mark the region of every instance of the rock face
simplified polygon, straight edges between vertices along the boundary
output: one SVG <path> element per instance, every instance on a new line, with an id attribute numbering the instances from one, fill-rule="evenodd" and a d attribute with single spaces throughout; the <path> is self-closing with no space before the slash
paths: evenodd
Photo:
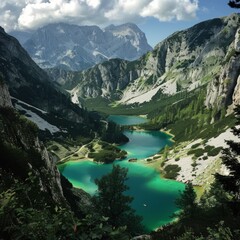
<path id="1" fill-rule="evenodd" d="M 233 95 L 233 106 L 240 105 L 240 76 L 238 76 L 236 87 L 235 87 Z"/>
<path id="2" fill-rule="evenodd" d="M 2 80 L 0 75 L 0 94 L 1 92 L 0 97 L 0 107 L 4 107 L 4 108 L 8 107 L 11 108 L 12 106 L 11 100 L 7 85 L 4 83 L 3 78 Z"/>
<path id="3" fill-rule="evenodd" d="M 20 149 L 27 154 L 30 152 L 34 152 L 36 158 L 22 162 L 19 166 L 21 168 L 13 170 L 11 168 L 10 171 L 13 171 L 15 175 L 19 174 L 25 177 L 31 169 L 38 178 L 38 181 L 42 191 L 46 193 L 50 194 L 51 198 L 54 202 L 58 203 L 64 202 L 63 192 L 60 180 L 60 174 L 50 155 L 48 153 L 46 149 L 40 142 L 36 134 L 35 128 L 30 121 L 25 120 L 18 115 L 12 107 L 10 96 L 6 84 L 0 83 L 0 94 L 1 98 L 0 103 L 0 119 L 2 124 L 0 128 L 1 132 L 1 141 L 4 141 L 5 144 L 10 144 Z M 2 163 L 1 161 L 0 167 L 9 169 L 8 164 L 11 163 L 12 159 L 8 159 L 8 163 L 6 163 L 3 155 Z M 17 161 L 16 163 L 11 165 L 18 165 Z"/>
<path id="4" fill-rule="evenodd" d="M 26 32 L 26 38 L 23 38 L 24 32 L 22 35 L 18 32 L 12 34 L 21 40 L 24 47 L 37 64 L 43 68 L 50 68 L 54 67 L 71 70 L 81 70 L 92 66 L 98 63 L 114 58 L 119 58 L 129 60 L 135 60 L 152 49 L 148 44 L 144 33 L 134 24 L 129 23 L 118 26 L 111 25 L 104 29 L 101 29 L 96 26 L 83 26 L 71 25 L 63 23 L 59 23 L 57 24 L 51 24 L 41 28 L 34 32 L 31 37 Z"/>
<path id="5" fill-rule="evenodd" d="M 221 74 L 210 82 L 205 103 L 208 108 L 212 108 L 216 107 L 219 110 L 224 107 L 226 108 L 230 106 L 230 110 L 231 112 L 233 107 L 240 103 L 240 82 L 239 84 L 240 78 L 239 79 L 240 71 L 240 57 L 239 52 L 240 40 L 239 36 L 240 30 L 239 28 L 236 32 L 235 39 L 232 44 L 229 48 L 227 55 L 227 60 L 225 64 L 221 69 Z"/>
<path id="6" fill-rule="evenodd" d="M 149 101 L 158 91 L 164 94 L 172 95 L 182 90 L 190 91 L 209 82 L 213 79 L 218 78 L 221 67 L 226 64 L 231 53 L 230 49 L 233 47 L 240 18 L 238 14 L 234 14 L 228 17 L 214 19 L 200 23 L 186 30 L 175 33 L 157 45 L 152 52 L 148 53 L 136 61 L 130 62 L 114 59 L 97 65 L 90 69 L 85 70 L 81 72 L 68 73 L 54 70 L 49 73 L 57 82 L 61 84 L 74 95 L 83 98 L 93 98 L 100 96 L 113 100 L 117 100 L 126 104 L 138 102 Z"/>

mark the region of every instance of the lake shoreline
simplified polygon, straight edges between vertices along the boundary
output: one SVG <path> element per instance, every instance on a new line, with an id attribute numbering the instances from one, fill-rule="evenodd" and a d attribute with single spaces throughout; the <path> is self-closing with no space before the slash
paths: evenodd
<path id="1" fill-rule="evenodd" d="M 160 131 L 170 136 L 171 136 L 171 141 L 175 143 L 177 141 L 174 140 L 175 136 L 175 135 L 170 132 L 171 130 L 160 129 Z"/>
<path id="2" fill-rule="evenodd" d="M 152 230 L 169 223 L 173 220 L 169 216 L 171 215 L 177 210 L 174 201 L 178 196 L 180 191 L 184 190 L 184 184 L 175 180 L 165 178 L 161 172 L 160 165 L 161 154 L 158 153 L 167 145 L 171 146 L 173 143 L 172 139 L 173 135 L 168 132 L 160 130 L 153 131 L 144 129 L 136 124 L 131 127 L 135 129 L 127 129 L 124 133 L 130 140 L 129 142 L 118 147 L 121 149 L 127 151 L 128 155 L 126 159 L 122 160 L 115 160 L 115 164 L 118 164 L 122 167 L 128 168 L 128 177 L 129 175 L 128 185 L 130 189 L 129 194 L 134 197 L 133 207 L 140 216 L 141 214 L 144 218 L 144 225 L 150 230 Z M 71 180 L 75 186 L 83 188 L 87 192 L 92 193 L 96 191 L 96 187 L 94 184 L 94 179 L 97 179 L 111 171 L 112 164 L 100 164 L 85 158 L 77 159 L 71 159 L 71 156 L 65 164 L 59 166 L 63 175 Z M 127 117 L 126 122 L 133 122 L 133 119 Z M 128 159 L 137 159 L 137 162 L 129 162 Z M 148 158 L 154 159 L 153 162 L 147 161 Z M 120 119 L 123 121 L 124 119 L 121 115 Z M 154 157 L 159 158 L 155 161 Z"/>

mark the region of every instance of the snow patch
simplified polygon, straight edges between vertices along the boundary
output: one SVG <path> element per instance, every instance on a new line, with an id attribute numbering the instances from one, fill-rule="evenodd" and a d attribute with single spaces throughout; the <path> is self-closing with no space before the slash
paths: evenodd
<path id="1" fill-rule="evenodd" d="M 65 54 L 65 56 L 69 57 L 70 58 L 74 58 L 75 56 L 75 55 L 72 50 L 67 50 Z"/>
<path id="2" fill-rule="evenodd" d="M 157 87 L 146 92 L 146 89 L 145 92 L 138 90 L 140 91 L 134 91 L 131 89 L 126 90 L 123 95 L 122 99 L 119 101 L 117 102 L 121 103 L 128 104 L 138 103 L 149 102 L 152 98 L 158 91 L 160 88 L 160 86 Z"/>
<path id="3" fill-rule="evenodd" d="M 164 94 L 173 95 L 177 93 L 177 85 L 175 81 L 172 82 L 168 81 L 167 82 L 161 85 L 161 88 Z"/>
<path id="4" fill-rule="evenodd" d="M 34 107 L 34 106 L 20 100 L 14 97 L 11 97 L 11 99 L 17 100 L 17 102 L 27 106 L 35 109 L 39 111 L 44 114 L 47 114 L 47 112 L 40 109 L 36 107 Z"/>
<path id="5" fill-rule="evenodd" d="M 62 131 L 57 127 L 49 123 L 35 113 L 30 110 L 24 108 L 18 104 L 17 104 L 15 105 L 18 110 L 22 110 L 26 112 L 27 116 L 25 117 L 27 118 L 36 124 L 39 128 L 39 129 L 44 130 L 42 131 L 48 130 L 52 133 L 51 134 Z"/>
<path id="6" fill-rule="evenodd" d="M 147 92 L 142 94 L 127 101 L 127 104 L 138 103 L 149 102 L 152 98 L 158 91 L 160 89 L 160 85 L 159 87 L 157 87 L 154 89 L 152 89 Z"/>
<path id="7" fill-rule="evenodd" d="M 207 145 L 210 145 L 216 147 L 221 147 L 225 148 L 228 147 L 227 142 L 226 144 L 225 140 L 231 140 L 235 142 L 240 142 L 240 139 L 232 133 L 231 129 L 227 129 L 225 132 L 221 133 L 218 137 L 209 139 L 207 143 Z"/>

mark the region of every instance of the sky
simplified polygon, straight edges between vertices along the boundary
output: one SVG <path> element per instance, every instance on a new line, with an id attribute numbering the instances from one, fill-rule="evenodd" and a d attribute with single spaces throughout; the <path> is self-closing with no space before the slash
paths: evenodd
<path id="1" fill-rule="evenodd" d="M 14 30 L 27 31 L 34 30 L 50 23 L 63 22 L 80 25 L 97 25 L 101 27 L 105 27 L 111 24 L 122 24 L 128 22 L 134 22 L 144 32 L 150 45 L 154 47 L 159 42 L 174 32 L 180 30 L 188 28 L 199 22 L 212 18 L 225 16 L 238 11 L 227 6 L 228 0 L 0 0 L 0 24 L 8 33 Z"/>

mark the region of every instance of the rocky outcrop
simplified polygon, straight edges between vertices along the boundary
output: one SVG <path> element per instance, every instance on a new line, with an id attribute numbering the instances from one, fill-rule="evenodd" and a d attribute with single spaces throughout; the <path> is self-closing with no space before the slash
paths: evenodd
<path id="1" fill-rule="evenodd" d="M 225 108 L 231 106 L 230 109 L 240 102 L 239 89 L 240 60 L 239 49 L 240 41 L 239 34 L 240 28 L 236 32 L 235 38 L 232 45 L 229 49 L 228 53 L 226 56 L 226 64 L 222 67 L 220 76 L 215 77 L 209 84 L 205 104 L 209 108 L 216 108 L 219 110 L 224 107 Z"/>
<path id="2" fill-rule="evenodd" d="M 0 107 L 5 107 L 3 108 L 7 107 L 11 108 L 12 106 L 12 104 L 10 96 L 7 85 L 4 82 L 1 76 L 0 77 Z"/>
<path id="3" fill-rule="evenodd" d="M 233 106 L 235 106 L 240 105 L 240 76 L 238 76 L 237 83 L 234 89 L 233 98 Z"/>

